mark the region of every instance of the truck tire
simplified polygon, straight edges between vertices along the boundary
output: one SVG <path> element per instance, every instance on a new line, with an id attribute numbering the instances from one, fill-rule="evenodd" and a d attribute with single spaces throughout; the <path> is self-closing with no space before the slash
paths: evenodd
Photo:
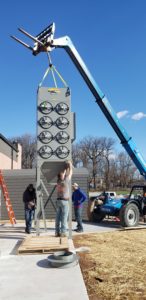
<path id="1" fill-rule="evenodd" d="M 104 213 L 100 211 L 98 212 L 94 211 L 93 214 L 93 220 L 99 223 L 100 222 L 105 218 L 105 213 Z"/>
<path id="2" fill-rule="evenodd" d="M 89 199 L 88 203 L 87 212 L 88 220 L 90 221 L 94 221 L 93 214 L 93 212 L 95 204 L 95 200 L 91 200 Z"/>
<path id="3" fill-rule="evenodd" d="M 119 214 L 121 225 L 124 227 L 130 227 L 137 226 L 139 222 L 139 218 L 140 214 L 139 215 L 139 210 L 136 204 L 132 203 L 124 205 L 121 209 Z"/>

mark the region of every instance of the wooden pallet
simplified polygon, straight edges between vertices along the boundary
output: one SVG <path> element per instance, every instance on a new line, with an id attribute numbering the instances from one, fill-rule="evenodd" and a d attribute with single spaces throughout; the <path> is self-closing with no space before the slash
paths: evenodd
<path id="1" fill-rule="evenodd" d="M 67 237 L 63 237 L 45 236 L 30 236 L 24 239 L 18 249 L 18 254 L 38 254 L 43 253 L 41 254 L 48 253 L 52 253 L 55 251 L 63 250 L 67 250 L 69 248 L 68 239 Z"/>

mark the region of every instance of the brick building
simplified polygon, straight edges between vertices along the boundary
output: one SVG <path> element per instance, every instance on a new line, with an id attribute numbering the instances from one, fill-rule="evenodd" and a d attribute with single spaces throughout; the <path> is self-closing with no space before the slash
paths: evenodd
<path id="1" fill-rule="evenodd" d="M 9 169 L 7 170 L 14 169 L 21 169 L 21 163 L 22 149 L 21 145 L 16 142 L 11 143 L 11 142 L 6 139 L 1 133 L 0 135 L 0 169 Z"/>

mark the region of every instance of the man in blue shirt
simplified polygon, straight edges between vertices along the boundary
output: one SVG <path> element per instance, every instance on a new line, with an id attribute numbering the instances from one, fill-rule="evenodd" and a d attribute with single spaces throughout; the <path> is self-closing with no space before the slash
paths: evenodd
<path id="1" fill-rule="evenodd" d="M 80 189 L 78 184 L 76 183 L 74 183 L 73 186 L 73 191 L 74 189 L 72 196 L 72 201 L 73 201 L 75 217 L 77 222 L 77 229 L 74 231 L 79 232 L 83 232 L 82 217 L 83 204 L 87 197 L 85 193 Z"/>

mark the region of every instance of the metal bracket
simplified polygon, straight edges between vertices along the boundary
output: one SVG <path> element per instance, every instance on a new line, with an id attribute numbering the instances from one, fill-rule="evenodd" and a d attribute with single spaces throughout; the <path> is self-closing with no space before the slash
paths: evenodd
<path id="1" fill-rule="evenodd" d="M 11 36 L 14 40 L 18 42 L 24 46 L 28 49 L 31 50 L 33 55 L 36 55 L 41 52 L 49 52 L 53 50 L 53 46 L 52 46 L 55 30 L 55 23 L 53 23 L 46 28 L 40 33 L 36 36 L 34 36 L 29 33 L 23 29 L 22 28 L 18 28 L 19 31 L 28 37 L 35 42 L 33 46 L 27 44 L 21 40 L 16 37 L 12 35 Z"/>
<path id="2" fill-rule="evenodd" d="M 51 198 L 56 188 L 56 184 L 54 184 L 53 188 L 50 194 L 48 192 L 45 185 L 44 184 L 42 180 L 41 181 L 41 185 L 43 188 L 48 198 L 47 199 L 47 200 L 44 205 L 44 209 L 45 209 L 49 201 L 50 201 L 55 211 L 56 211 L 56 208 L 52 200 L 52 198 Z"/>
<path id="3" fill-rule="evenodd" d="M 56 48 L 64 48 L 73 46 L 71 39 L 67 36 L 62 37 L 60 38 L 54 39 L 55 29 L 55 23 L 52 23 L 40 33 L 38 35 L 34 36 L 29 33 L 23 29 L 22 28 L 18 28 L 19 31 L 28 37 L 33 41 L 34 41 L 34 45 L 32 46 L 27 44 L 21 40 L 16 37 L 12 35 L 10 37 L 14 39 L 16 41 L 21 44 L 28 49 L 31 50 L 33 55 L 35 56 L 40 53 L 43 52 L 50 52 Z"/>

